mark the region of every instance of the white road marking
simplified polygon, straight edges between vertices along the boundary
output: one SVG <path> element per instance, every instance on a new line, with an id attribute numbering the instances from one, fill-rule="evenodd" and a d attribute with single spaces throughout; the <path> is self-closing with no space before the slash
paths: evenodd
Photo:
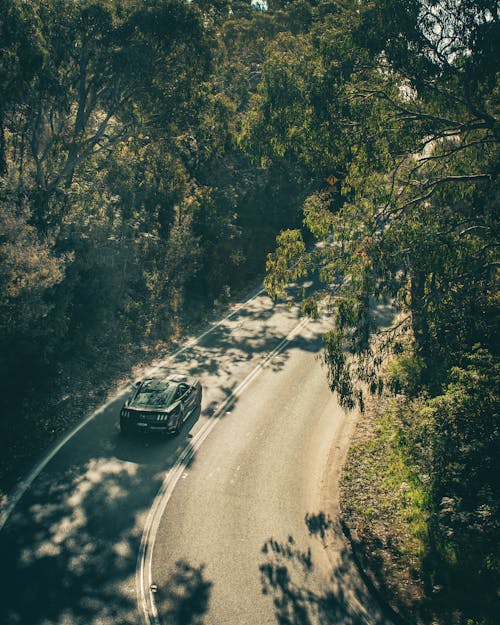
<path id="1" fill-rule="evenodd" d="M 46 466 L 63 447 L 72 438 L 91 421 L 97 416 L 103 412 L 115 401 L 129 392 L 128 389 L 122 389 L 105 403 L 70 431 L 57 443 L 51 448 L 33 468 L 19 483 L 13 492 L 7 496 L 7 501 L 3 509 L 0 514 L 0 531 L 4 527 L 15 507 L 34 481 Z M 227 315 L 204 332 L 198 336 L 189 340 L 185 345 L 166 357 L 161 363 L 152 367 L 147 370 L 147 375 L 152 375 L 160 369 L 168 362 L 199 342 L 199 341 L 212 332 L 237 313 L 245 306 L 261 295 L 266 290 L 260 287 L 257 292 L 244 302 L 237 306 Z"/>
<path id="2" fill-rule="evenodd" d="M 150 509 L 143 532 L 138 556 L 136 572 L 136 588 L 139 612 L 145 625 L 160 625 L 154 594 L 151 590 L 152 581 L 152 558 L 157 532 L 164 512 L 176 486 L 183 473 L 185 467 L 190 461 L 219 421 L 219 417 L 226 412 L 234 403 L 237 398 L 264 368 L 267 363 L 275 356 L 284 350 L 287 344 L 291 342 L 308 322 L 310 318 L 304 317 L 292 330 L 245 378 L 218 408 L 213 415 L 200 429 L 187 446 L 183 450 L 175 464 L 169 469 Z"/>

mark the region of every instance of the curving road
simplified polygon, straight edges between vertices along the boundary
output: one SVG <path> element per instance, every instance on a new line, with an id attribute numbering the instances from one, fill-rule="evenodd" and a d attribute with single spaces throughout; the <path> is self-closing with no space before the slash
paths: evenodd
<path id="1" fill-rule="evenodd" d="M 9 625 L 123 625 L 145 623 L 169 625 L 283 625 L 378 624 L 384 622 L 358 576 L 338 527 L 337 477 L 353 426 L 352 417 L 345 415 L 329 392 L 318 356 L 328 319 L 306 322 L 299 318 L 296 306 L 274 305 L 261 291 L 203 334 L 187 342 L 182 349 L 151 369 L 158 374 L 165 370 L 184 370 L 200 377 L 205 388 L 201 416 L 190 418 L 177 439 L 123 438 L 117 430 L 118 414 L 125 392 L 113 399 L 51 457 L 37 467 L 0 533 L 1 573 L 0 622 Z"/>

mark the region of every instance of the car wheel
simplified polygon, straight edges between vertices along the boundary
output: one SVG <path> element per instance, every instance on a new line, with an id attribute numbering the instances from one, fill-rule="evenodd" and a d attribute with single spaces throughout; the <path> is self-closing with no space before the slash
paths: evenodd
<path id="1" fill-rule="evenodd" d="M 120 429 L 122 434 L 125 435 L 130 435 L 132 431 L 130 424 L 124 422 L 120 422 Z"/>
<path id="2" fill-rule="evenodd" d="M 175 429 L 173 434 L 174 436 L 178 436 L 180 432 L 183 422 L 183 413 L 180 413 L 177 419 Z"/>

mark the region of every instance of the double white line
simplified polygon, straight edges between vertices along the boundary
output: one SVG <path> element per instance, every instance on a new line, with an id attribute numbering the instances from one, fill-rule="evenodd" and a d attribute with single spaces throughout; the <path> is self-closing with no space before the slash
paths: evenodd
<path id="1" fill-rule="evenodd" d="M 177 483 L 196 452 L 217 424 L 220 416 L 230 408 L 245 389 L 263 369 L 269 361 L 282 351 L 300 332 L 303 327 L 308 323 L 309 318 L 305 316 L 294 328 L 245 378 L 234 390 L 218 408 L 211 418 L 207 420 L 187 446 L 183 450 L 176 462 L 167 472 L 147 517 L 142 536 L 136 568 L 136 590 L 139 610 L 141 614 L 145 625 L 160 625 L 152 584 L 152 559 L 157 532 L 163 515 Z"/>

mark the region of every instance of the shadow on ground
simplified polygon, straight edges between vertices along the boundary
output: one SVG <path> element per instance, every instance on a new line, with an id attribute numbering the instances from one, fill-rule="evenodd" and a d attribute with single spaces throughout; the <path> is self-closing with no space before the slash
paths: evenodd
<path id="1" fill-rule="evenodd" d="M 204 564 L 197 567 L 192 566 L 183 559 L 176 563 L 174 571 L 162 587 L 158 589 L 155 595 L 156 603 L 159 612 L 165 625 L 202 625 L 204 615 L 208 608 L 212 583 L 204 578 Z"/>
<path id="2" fill-rule="evenodd" d="M 217 380 L 217 395 L 211 403 L 203 407 L 203 416 L 213 416 L 216 412 L 217 407 L 233 393 L 241 379 L 235 380 L 234 372 L 236 366 L 247 363 L 252 367 L 263 362 L 285 338 L 284 327 L 288 331 L 300 322 L 299 304 L 301 299 L 303 285 L 292 286 L 289 302 L 277 304 L 269 300 L 250 302 L 231 317 L 215 327 L 195 344 L 186 348 L 159 366 L 154 375 L 159 376 L 178 371 L 200 378 L 203 385 Z M 321 339 L 309 340 L 299 335 L 295 337 L 290 347 L 299 350 L 317 352 L 321 346 Z M 266 367 L 275 372 L 283 368 L 288 358 L 286 349 L 266 363 Z"/>
<path id="3" fill-rule="evenodd" d="M 145 518 L 164 476 L 164 472 L 175 460 L 175 454 L 166 454 L 167 447 L 178 442 L 147 439 L 132 440 L 116 435 L 111 447 L 116 454 L 96 455 L 61 472 L 44 472 L 21 501 L 0 536 L 2 579 L 2 600 L 0 604 L 0 622 L 5 625 L 92 625 L 137 625 L 139 620 L 135 588 L 135 570 Z"/>
<path id="4" fill-rule="evenodd" d="M 369 622 L 356 605 L 367 606 L 367 593 L 365 587 L 358 587 L 351 582 L 350 575 L 352 568 L 352 555 L 345 545 L 339 552 L 337 566 L 333 569 L 329 580 L 324 584 L 319 584 L 314 578 L 315 562 L 310 548 L 304 550 L 299 548 L 293 536 L 289 535 L 285 541 L 278 541 L 271 538 L 263 545 L 262 552 L 265 560 L 260 566 L 262 592 L 272 598 L 274 607 L 276 622 L 280 625 L 356 625 L 388 623 L 372 614 Z M 324 548 L 330 532 L 339 530 L 324 513 L 306 515 L 305 521 L 310 536 L 320 541 Z"/>

